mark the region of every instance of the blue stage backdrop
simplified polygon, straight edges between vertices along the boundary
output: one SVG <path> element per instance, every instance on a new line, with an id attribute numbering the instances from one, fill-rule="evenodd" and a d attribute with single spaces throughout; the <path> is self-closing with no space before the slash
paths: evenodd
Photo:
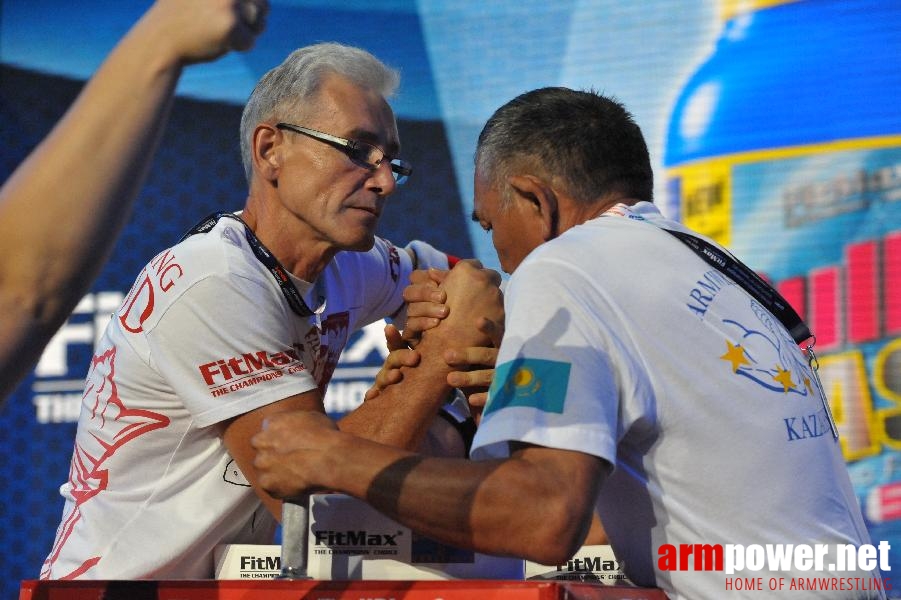
<path id="1" fill-rule="evenodd" d="M 57 488 L 66 480 L 84 377 L 96 337 L 146 262 L 209 212 L 241 208 L 246 190 L 238 153 L 237 129 L 241 108 L 255 81 L 296 47 L 328 39 L 364 47 L 401 71 L 403 85 L 394 101 L 405 157 L 415 164 L 414 178 L 388 202 L 379 234 L 401 244 L 419 237 L 461 256 L 474 256 L 497 267 L 489 236 L 470 222 L 472 157 L 479 129 L 494 109 L 520 92 L 547 84 L 597 89 L 619 97 L 632 111 L 648 139 L 657 177 L 656 200 L 665 210 L 731 246 L 753 267 L 772 279 L 812 326 L 819 339 L 821 374 L 835 410 L 849 467 L 874 541 L 891 543 L 891 565 L 901 567 L 901 213 L 901 74 L 901 3 L 881 0 L 647 0 L 630 4 L 613 0 L 384 0 L 272 0 L 267 29 L 252 51 L 186 69 L 166 134 L 134 213 L 106 268 L 29 376 L 0 409 L 0 561 L 4 565 L 0 599 L 17 597 L 18 580 L 36 577 L 51 544 L 63 505 Z M 149 5 L 149 1 L 4 0 L 0 7 L 0 176 L 4 180 L 50 129 L 115 42 Z M 357 405 L 385 352 L 379 325 L 353 336 L 327 396 L 327 408 L 336 415 Z M 808 435 L 801 429 L 787 429 L 786 435 Z"/>

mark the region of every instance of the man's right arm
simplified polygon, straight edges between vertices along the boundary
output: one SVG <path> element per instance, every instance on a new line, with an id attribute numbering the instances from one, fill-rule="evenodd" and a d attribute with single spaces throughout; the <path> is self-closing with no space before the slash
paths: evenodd
<path id="1" fill-rule="evenodd" d="M 163 131 L 178 78 L 184 65 L 215 59 L 231 49 L 249 49 L 260 30 L 268 6 L 265 0 L 191 0 L 158 0 L 118 44 L 55 128 L 17 169 L 0 190 L 0 321 L 0 398 L 4 397 L 35 362 L 41 351 L 89 287 L 110 252 L 146 174 Z M 249 10 L 260 15 L 253 28 L 248 25 Z"/>
<path id="2" fill-rule="evenodd" d="M 457 286 L 455 308 L 434 331 L 441 334 L 425 335 L 417 348 L 421 360 L 415 367 L 400 366 L 402 382 L 385 388 L 339 421 L 338 425 L 341 430 L 375 441 L 400 448 L 414 449 L 419 447 L 439 409 L 453 389 L 447 382 L 447 375 L 454 369 L 444 360 L 444 352 L 450 345 L 461 346 L 491 345 L 491 338 L 477 327 L 479 319 L 485 316 L 503 322 L 503 296 L 498 287 L 499 277 L 496 273 L 465 262 L 457 264 L 451 272 L 465 273 L 465 285 Z"/>

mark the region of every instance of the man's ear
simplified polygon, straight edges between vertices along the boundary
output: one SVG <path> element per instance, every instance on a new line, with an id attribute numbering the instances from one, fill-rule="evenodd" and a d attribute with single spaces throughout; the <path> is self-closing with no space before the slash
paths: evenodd
<path id="1" fill-rule="evenodd" d="M 281 146 L 284 138 L 280 131 L 274 127 L 265 123 L 260 123 L 254 131 L 252 142 L 252 160 L 254 171 L 266 181 L 274 181 L 278 176 L 281 165 Z"/>
<path id="2" fill-rule="evenodd" d="M 513 175 L 507 178 L 507 182 L 521 201 L 528 203 L 525 210 L 532 210 L 536 218 L 540 219 L 544 241 L 550 240 L 558 235 L 558 200 L 556 192 L 546 181 L 533 175 Z"/>

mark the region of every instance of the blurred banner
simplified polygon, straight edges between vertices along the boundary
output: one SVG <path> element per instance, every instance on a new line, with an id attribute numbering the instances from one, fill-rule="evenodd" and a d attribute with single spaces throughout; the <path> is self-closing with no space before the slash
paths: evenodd
<path id="1" fill-rule="evenodd" d="M 891 543 L 891 563 L 901 567 L 901 128 L 901 4 L 884 0 L 716 1 L 514 0 L 388 0 L 374 4 L 357 0 L 272 0 L 267 29 L 252 51 L 186 70 L 161 148 L 129 224 L 96 284 L 44 353 L 37 367 L 0 410 L 0 469 L 6 483 L 0 491 L 0 553 L 7 579 L 0 582 L 0 597 L 13 598 L 20 579 L 36 577 L 53 540 L 63 503 L 57 489 L 67 478 L 83 382 L 95 340 L 146 262 L 209 212 L 240 209 L 246 192 L 238 151 L 237 131 L 241 108 L 255 81 L 296 47 L 329 39 L 364 47 L 401 71 L 402 87 L 394 102 L 405 157 L 415 165 L 414 177 L 387 203 L 379 234 L 399 244 L 422 238 L 458 256 L 475 256 L 497 269 L 489 236 L 472 222 L 472 157 L 478 132 L 493 110 L 520 92 L 546 85 L 593 88 L 615 96 L 631 109 L 648 140 L 657 177 L 656 201 L 668 213 L 724 243 L 775 284 L 808 321 L 817 337 L 820 371 L 842 434 L 843 446 L 873 539 Z M 150 2 L 7 0 L 0 4 L 0 176 L 4 180 L 58 119 L 117 40 L 146 9 Z M 386 353 L 380 324 L 354 335 L 337 369 L 327 397 L 327 410 L 336 415 L 356 407 Z M 798 423 L 785 432 L 802 440 L 823 433 Z"/>
<path id="2" fill-rule="evenodd" d="M 892 563 L 901 566 L 901 377 L 901 110 L 897 98 L 901 87 L 901 5 L 877 0 L 785 2 L 764 1 L 724 3 L 722 28 L 715 47 L 685 83 L 672 111 L 665 148 L 668 211 L 691 227 L 722 242 L 771 281 L 806 320 L 815 336 L 821 377 L 841 434 L 842 447 L 872 539 L 890 541 Z M 786 424 L 785 434 L 792 443 L 827 434 L 810 419 Z"/>

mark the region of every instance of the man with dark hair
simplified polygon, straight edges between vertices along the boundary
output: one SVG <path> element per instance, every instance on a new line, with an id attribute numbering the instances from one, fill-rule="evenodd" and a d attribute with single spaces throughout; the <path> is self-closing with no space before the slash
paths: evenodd
<path id="1" fill-rule="evenodd" d="M 663 217 L 651 202 L 652 175 L 643 134 L 622 104 L 596 93 L 549 87 L 524 94 L 497 110 L 480 134 L 476 155 L 474 219 L 490 232 L 503 269 L 512 274 L 505 291 L 505 330 L 488 399 L 472 449 L 473 461 L 428 458 L 345 435 L 315 415 L 281 414 L 253 439 L 261 486 L 280 497 L 318 489 L 338 490 L 360 498 L 424 535 L 481 552 L 518 556 L 546 564 L 562 564 L 580 547 L 595 510 L 628 577 L 638 585 L 662 587 L 670 597 L 694 600 L 729 596 L 721 552 L 734 546 L 809 545 L 824 554 L 811 571 L 798 562 L 736 574 L 763 578 L 822 575 L 845 544 L 855 549 L 869 543 L 824 396 L 806 355 L 798 346 L 807 329 L 756 277 L 716 244 Z M 449 315 L 438 327 L 423 333 L 423 341 L 442 337 L 464 317 L 457 307 L 476 271 L 463 264 L 451 270 L 439 287 L 446 291 Z M 860 577 L 866 584 L 856 590 L 811 591 L 806 597 L 880 597 L 877 568 L 852 566 L 843 576 Z M 686 566 L 685 549 L 706 548 Z"/>

